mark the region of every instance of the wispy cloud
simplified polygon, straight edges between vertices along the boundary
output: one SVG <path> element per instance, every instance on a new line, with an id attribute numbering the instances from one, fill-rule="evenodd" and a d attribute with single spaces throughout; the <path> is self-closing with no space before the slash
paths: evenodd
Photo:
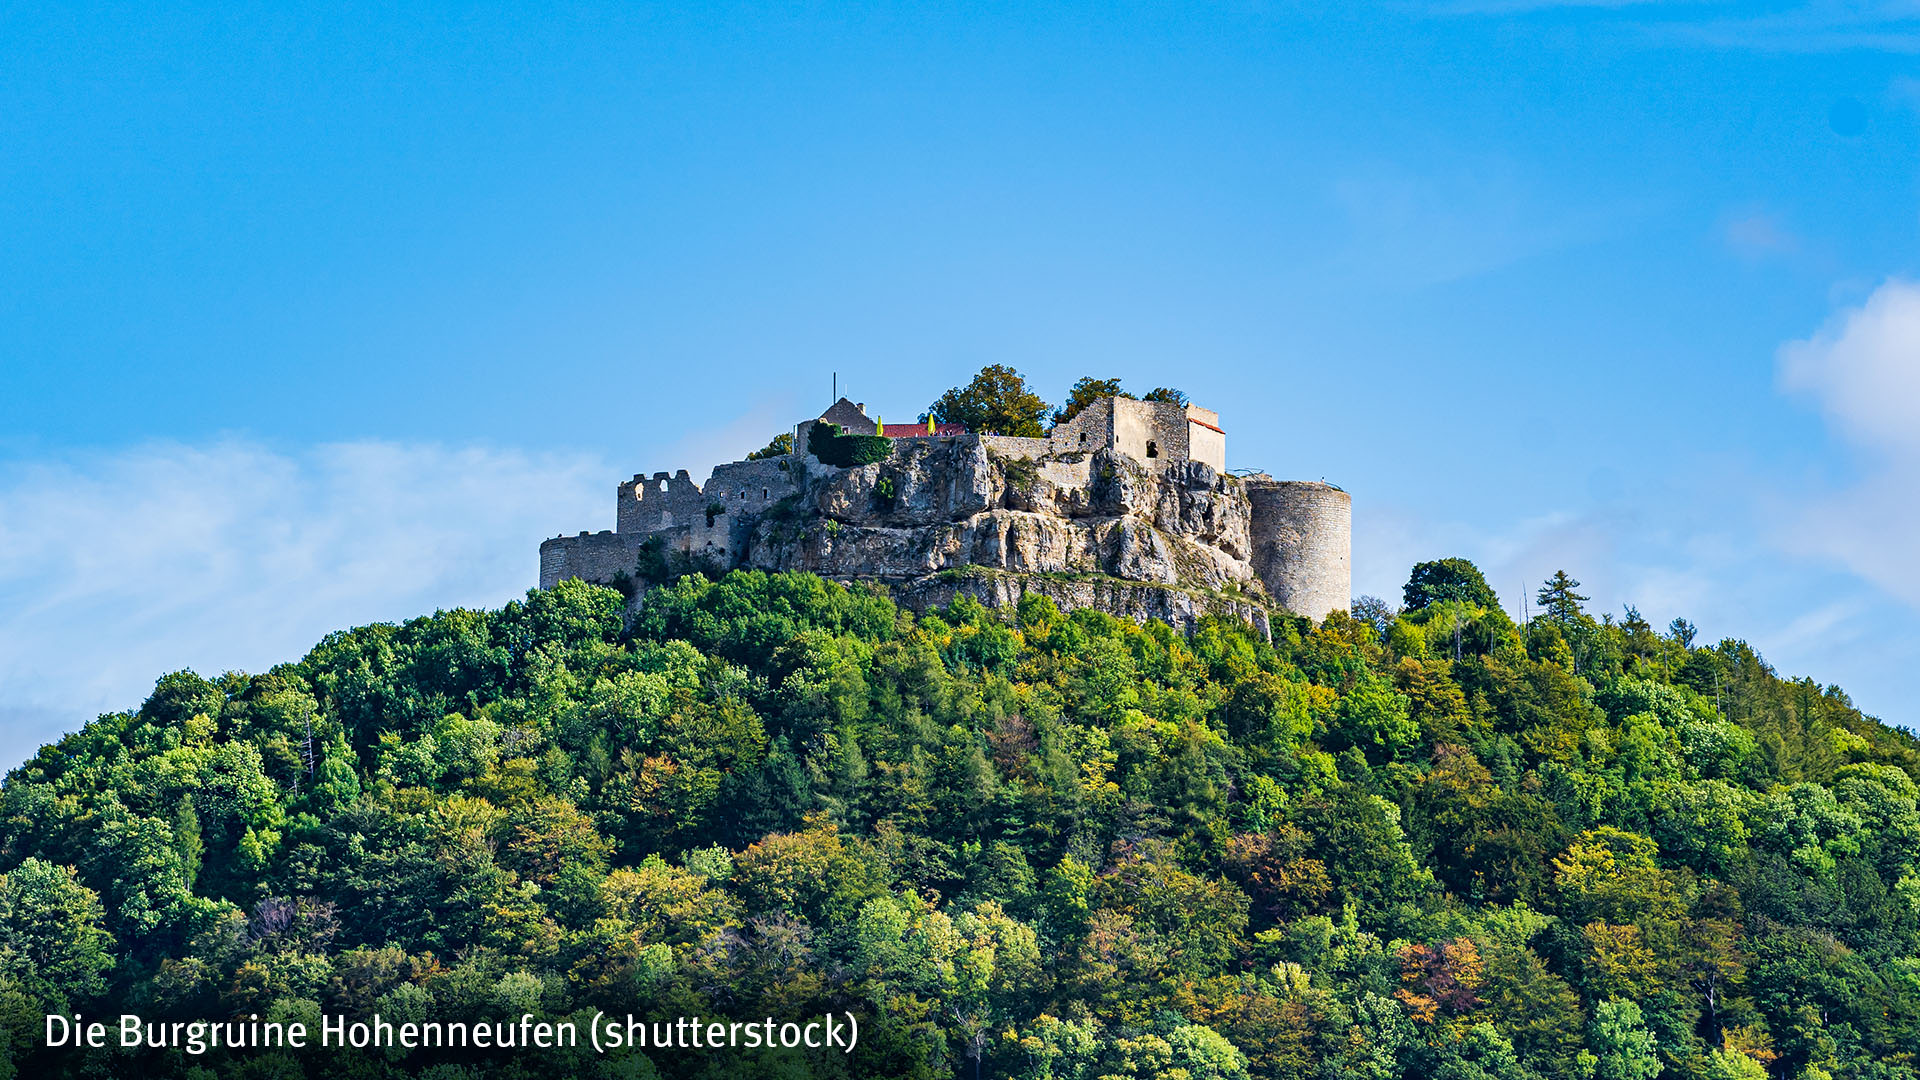
<path id="1" fill-rule="evenodd" d="M 1491 157 L 1459 162 L 1452 168 L 1414 170 L 1384 164 L 1355 171 L 1333 184 L 1332 199 L 1347 219 L 1348 233 L 1341 261 L 1373 282 L 1414 288 L 1463 280 L 1504 268 L 1549 251 L 1597 238 L 1621 220 L 1640 211 L 1626 203 L 1604 206 L 1567 206 L 1565 198 L 1548 198 L 1515 163 Z"/>
<path id="2" fill-rule="evenodd" d="M 1908 0 L 1816 0 L 1776 7 L 1772 10 L 1668 25 L 1677 34 L 1711 46 L 1778 52 L 1877 51 L 1903 53 L 1920 51 L 1920 5 Z"/>
<path id="3" fill-rule="evenodd" d="M 1409 569 L 1417 560 L 1462 556 L 1476 562 L 1516 620 L 1542 581 L 1558 568 L 1581 580 L 1590 612 L 1620 617 L 1629 603 L 1659 627 L 1680 616 L 1695 623 L 1709 642 L 1732 636 L 1748 641 L 1790 678 L 1806 675 L 1847 688 L 1864 708 L 1890 722 L 1914 726 L 1920 717 L 1911 707 L 1920 679 L 1905 659 L 1918 647 L 1911 611 L 1878 586 L 1835 564 L 1831 553 L 1794 545 L 1785 528 L 1820 510 L 1814 502 L 1784 497 L 1772 476 L 1726 473 L 1649 486 L 1635 492 L 1630 505 L 1580 503 L 1547 515 L 1515 516 L 1508 525 L 1476 525 L 1378 504 L 1356 506 L 1354 543 L 1355 591 L 1397 602 Z"/>
<path id="4" fill-rule="evenodd" d="M 1428 9 L 1443 16 L 1526 17 L 1585 12 L 1659 43 L 1774 52 L 1878 51 L 1904 53 L 1920 51 L 1920 5 L 1910 0 L 1802 0 L 1757 4 L 1736 4 L 1723 0 L 1442 0 Z"/>
<path id="5" fill-rule="evenodd" d="M 1754 261 L 1797 253 L 1802 247 L 1802 242 L 1784 223 L 1778 214 L 1764 207 L 1750 206 L 1727 214 L 1721 221 L 1720 230 L 1721 237 L 1728 250 L 1745 260 Z"/>
<path id="6" fill-rule="evenodd" d="M 1457 0 L 1457 2 L 1440 4 L 1441 10 L 1454 14 L 1471 15 L 1513 14 L 1568 9 L 1604 9 L 1689 7 L 1713 0 Z"/>
<path id="7" fill-rule="evenodd" d="M 544 537 L 585 527 L 608 527 L 614 469 L 585 455 L 536 455 L 502 449 L 374 442 L 335 444 L 289 455 L 238 439 L 196 446 L 167 443 L 0 469 L 0 765 L 10 765 L 97 712 L 138 705 L 158 674 L 188 666 L 209 674 L 231 669 L 257 670 L 299 657 L 324 633 L 350 625 L 410 617 L 439 607 L 497 605 L 525 591 L 537 578 L 537 543 Z"/>

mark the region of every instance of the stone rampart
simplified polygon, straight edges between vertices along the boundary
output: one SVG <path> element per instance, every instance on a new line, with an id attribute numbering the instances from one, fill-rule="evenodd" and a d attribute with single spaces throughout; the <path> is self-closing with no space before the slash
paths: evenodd
<path id="1" fill-rule="evenodd" d="M 640 535 L 603 531 L 596 533 L 583 532 L 575 536 L 550 538 L 540 545 L 540 588 L 545 589 L 555 588 L 563 579 L 576 578 L 597 583 L 611 583 L 618 574 L 631 574 L 635 569 L 639 546 L 644 538 Z"/>

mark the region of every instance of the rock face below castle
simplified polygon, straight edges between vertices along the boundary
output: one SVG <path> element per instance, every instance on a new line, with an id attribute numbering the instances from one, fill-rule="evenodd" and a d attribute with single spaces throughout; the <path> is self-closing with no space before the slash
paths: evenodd
<path id="1" fill-rule="evenodd" d="M 1016 602 L 1023 593 L 1041 592 L 1064 608 L 1097 607 L 1125 617 L 1161 619 L 1186 629 L 1207 613 L 1236 615 L 1264 627 L 1270 606 L 1317 618 L 1348 605 L 1348 498 L 1336 487 L 1224 475 L 1210 462 L 1173 454 L 1143 460 L 1110 443 L 1058 429 L 1050 440 L 957 435 L 894 439 L 890 455 L 872 464 L 837 469 L 806 452 L 719 466 L 706 486 L 695 485 L 685 473 L 635 478 L 620 487 L 616 531 L 550 539 L 541 546 L 541 587 L 573 576 L 600 583 L 645 582 L 692 569 L 715 573 L 737 568 L 810 571 L 832 579 L 881 581 L 906 606 L 924 609 L 966 594 L 990 604 Z M 795 445 L 806 446 L 804 423 Z"/>

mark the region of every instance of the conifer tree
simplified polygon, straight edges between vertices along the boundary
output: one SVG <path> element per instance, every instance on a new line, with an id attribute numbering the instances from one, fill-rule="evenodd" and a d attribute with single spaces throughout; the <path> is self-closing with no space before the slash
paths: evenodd
<path id="1" fill-rule="evenodd" d="M 1537 593 L 1537 600 L 1546 617 L 1564 626 L 1571 626 L 1577 617 L 1583 613 L 1581 604 L 1591 598 L 1576 591 L 1582 583 L 1572 578 L 1563 570 L 1556 570 L 1555 574 L 1544 583 Z"/>

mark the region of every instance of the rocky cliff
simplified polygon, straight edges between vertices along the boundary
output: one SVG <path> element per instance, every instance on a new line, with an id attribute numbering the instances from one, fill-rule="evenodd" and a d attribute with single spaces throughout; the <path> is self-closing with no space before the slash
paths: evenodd
<path id="1" fill-rule="evenodd" d="M 990 603 L 1014 602 L 1022 593 L 1040 591 L 1065 607 L 1093 606 L 1139 618 L 1159 618 L 1185 627 L 1207 612 L 1230 613 L 1264 624 L 1268 596 L 1252 565 L 1251 506 L 1241 481 L 1200 462 L 1184 462 L 1155 472 L 1112 450 L 1040 459 L 1000 455 L 982 438 L 903 441 L 888 461 L 839 470 L 796 456 L 797 493 L 733 526 L 731 564 L 767 570 L 807 570 L 830 578 L 878 580 L 890 584 L 903 603 L 918 607 L 945 603 L 963 592 Z"/>

